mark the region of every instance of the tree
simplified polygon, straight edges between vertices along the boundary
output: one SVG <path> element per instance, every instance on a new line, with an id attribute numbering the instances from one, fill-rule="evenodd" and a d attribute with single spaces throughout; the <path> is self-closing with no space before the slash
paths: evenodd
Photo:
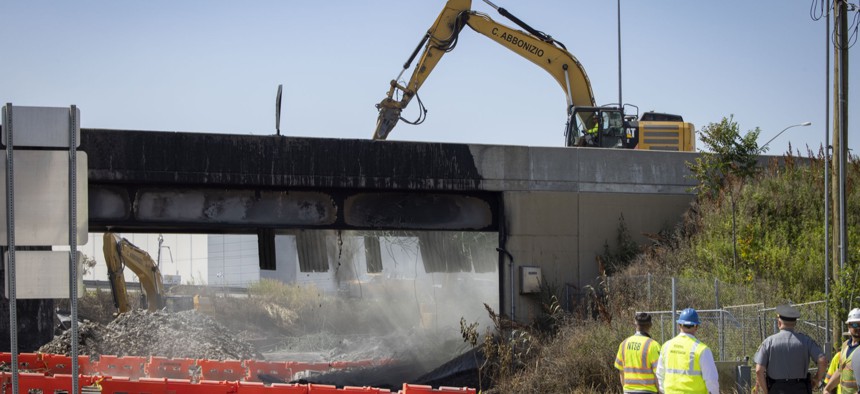
<path id="1" fill-rule="evenodd" d="M 728 194 L 731 203 L 732 221 L 733 267 L 737 267 L 738 260 L 735 209 L 736 211 L 736 201 L 735 197 L 743 187 L 744 181 L 757 173 L 758 169 L 758 157 L 763 149 L 758 147 L 757 139 L 760 133 L 759 128 L 749 131 L 741 137 L 739 127 L 732 114 L 729 118 L 723 118 L 720 123 L 711 123 L 703 128 L 700 133 L 700 138 L 710 152 L 704 152 L 692 163 L 686 163 L 699 183 L 694 188 L 700 198 L 717 198 L 728 184 Z"/>
<path id="2" fill-rule="evenodd" d="M 748 131 L 742 136 L 732 114 L 729 118 L 724 117 L 719 123 L 711 123 L 703 128 L 699 134 L 706 150 L 692 163 L 688 161 L 687 166 L 693 173 L 693 177 L 698 181 L 698 185 L 694 188 L 700 197 L 716 198 L 726 184 L 727 179 L 734 177 L 742 180 L 752 176 L 757 172 L 757 159 L 762 150 L 758 146 L 757 139 L 760 133 L 760 128 Z"/>
<path id="3" fill-rule="evenodd" d="M 81 253 L 81 259 L 80 263 L 81 267 L 81 275 L 84 276 L 88 274 L 98 262 L 95 259 L 85 254 Z"/>

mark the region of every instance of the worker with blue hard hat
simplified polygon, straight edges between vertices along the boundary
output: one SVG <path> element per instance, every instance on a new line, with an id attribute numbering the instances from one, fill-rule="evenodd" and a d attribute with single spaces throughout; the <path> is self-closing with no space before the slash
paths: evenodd
<path id="1" fill-rule="evenodd" d="M 696 338 L 695 335 L 701 323 L 697 311 L 692 308 L 686 308 L 681 312 L 676 321 L 680 331 L 678 335 L 665 343 L 662 347 L 656 371 L 660 391 L 667 394 L 678 393 L 688 393 L 719 394 L 719 383 L 717 370 L 713 355 L 709 347 Z"/>
<path id="2" fill-rule="evenodd" d="M 756 364 L 756 385 L 760 392 L 764 393 L 801 394 L 811 393 L 822 379 L 827 369 L 827 359 L 821 348 L 813 339 L 802 333 L 794 331 L 801 314 L 795 307 L 786 304 L 775 307 L 779 332 L 768 337 L 761 344 L 753 359 Z M 817 362 L 818 370 L 814 377 L 808 373 L 810 360 Z"/>

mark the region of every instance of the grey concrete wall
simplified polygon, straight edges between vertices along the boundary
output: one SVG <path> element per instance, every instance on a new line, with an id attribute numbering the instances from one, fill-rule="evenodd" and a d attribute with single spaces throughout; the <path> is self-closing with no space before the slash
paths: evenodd
<path id="1" fill-rule="evenodd" d="M 671 152 L 649 152 L 624 150 L 545 148 L 472 145 L 472 150 L 479 172 L 484 178 L 482 186 L 488 190 L 502 191 L 507 243 L 503 246 L 513 257 L 513 265 L 508 259 L 503 266 L 501 303 L 503 311 L 521 321 L 529 321 L 540 313 L 540 301 L 537 296 L 520 294 L 519 273 L 522 266 L 541 266 L 543 280 L 553 288 L 575 295 L 584 291 L 585 285 L 596 285 L 599 274 L 597 256 L 603 254 L 605 245 L 616 248 L 619 222 L 622 215 L 630 233 L 639 244 L 648 242 L 644 234 L 656 233 L 677 223 L 693 198 L 689 190 L 694 184 L 684 163 L 694 160 L 696 154 Z M 569 304 L 575 296 L 561 302 Z"/>

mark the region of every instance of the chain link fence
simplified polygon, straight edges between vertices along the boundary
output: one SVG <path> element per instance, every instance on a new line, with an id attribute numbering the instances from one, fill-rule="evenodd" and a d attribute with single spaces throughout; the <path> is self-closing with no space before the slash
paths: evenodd
<path id="1" fill-rule="evenodd" d="M 649 275 L 613 277 L 607 278 L 604 285 L 605 293 L 603 297 L 608 305 L 636 305 L 638 310 L 652 314 L 652 336 L 663 344 L 677 334 L 676 318 L 681 310 L 688 307 L 695 308 L 700 316 L 701 324 L 696 336 L 711 348 L 717 361 L 751 361 L 762 340 L 778 331 L 775 308 L 779 304 L 790 303 L 802 313 L 795 330 L 813 338 L 826 352 L 829 347 L 826 325 L 826 301 L 815 301 L 796 303 L 772 297 L 762 285 L 754 284 L 741 286 L 726 284 L 716 280 L 693 278 L 674 278 Z"/>

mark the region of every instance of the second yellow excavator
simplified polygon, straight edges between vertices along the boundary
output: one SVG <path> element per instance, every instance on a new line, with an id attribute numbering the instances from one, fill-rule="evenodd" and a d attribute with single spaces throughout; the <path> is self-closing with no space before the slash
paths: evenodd
<path id="1" fill-rule="evenodd" d="M 128 267 L 137 275 L 145 296 L 145 303 L 148 311 L 157 311 L 165 308 L 172 312 L 199 308 L 199 296 L 173 295 L 167 295 L 163 283 L 163 278 L 158 265 L 147 252 L 139 248 L 127 240 L 114 233 L 104 233 L 103 238 L 103 251 L 108 269 L 108 276 L 115 305 L 119 313 L 131 311 L 124 274 L 124 267 Z"/>
<path id="2" fill-rule="evenodd" d="M 567 103 L 566 145 L 635 149 L 695 151 L 694 127 L 677 115 L 646 113 L 638 120 L 638 115 L 628 115 L 624 113 L 625 106 L 597 106 L 588 77 L 579 61 L 567 51 L 564 45 L 550 36 L 533 28 L 505 10 L 488 1 L 484 1 L 504 16 L 526 31 L 517 30 L 496 22 L 486 14 L 471 10 L 471 0 L 449 0 L 434 23 L 408 59 L 398 77 L 392 80 L 386 97 L 377 106 L 379 113 L 373 139 L 385 140 L 399 120 L 412 124 L 420 124 L 424 119 L 426 112 L 417 92 L 445 53 L 452 51 L 455 47 L 461 31 L 466 26 L 498 43 L 542 68 L 550 74 L 563 89 Z M 400 115 L 414 97 L 419 101 L 420 111 L 417 121 L 408 121 Z M 409 68 L 423 46 L 424 50 L 409 81 L 403 85 L 399 82 L 405 71 Z"/>

